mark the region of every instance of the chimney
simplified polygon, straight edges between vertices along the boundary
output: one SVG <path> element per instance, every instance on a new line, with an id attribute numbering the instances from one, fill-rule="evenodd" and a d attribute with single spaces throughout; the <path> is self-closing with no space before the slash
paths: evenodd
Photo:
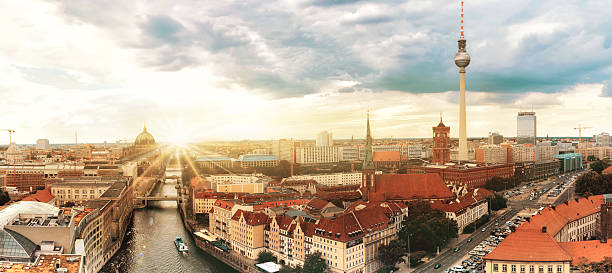
<path id="1" fill-rule="evenodd" d="M 547 231 L 547 227 L 545 226 L 543 226 L 541 231 L 543 232 L 541 233 L 546 233 Z"/>

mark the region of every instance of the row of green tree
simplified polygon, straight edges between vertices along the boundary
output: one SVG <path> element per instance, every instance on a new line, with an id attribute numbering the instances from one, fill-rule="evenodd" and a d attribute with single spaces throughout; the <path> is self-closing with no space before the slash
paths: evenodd
<path id="1" fill-rule="evenodd" d="M 488 222 L 490 218 L 489 214 L 485 214 L 480 218 L 464 227 L 463 233 L 465 234 L 469 234 L 472 233 L 480 227 Z"/>
<path id="2" fill-rule="evenodd" d="M 398 262 L 403 262 L 408 253 L 410 253 L 409 262 L 414 266 L 418 265 L 422 257 L 426 255 L 430 255 L 447 246 L 452 239 L 458 237 L 458 227 L 456 221 L 446 218 L 444 213 L 438 210 L 433 210 L 426 201 L 410 204 L 409 210 L 409 214 L 402 223 L 402 226 L 398 234 L 398 239 L 392 241 L 388 244 L 380 247 L 379 250 L 378 258 L 385 266 L 385 270 L 393 269 Z"/>
<path id="3" fill-rule="evenodd" d="M 602 174 L 603 170 L 604 170 L 608 167 L 609 163 L 609 161 L 607 160 L 598 160 L 590 164 L 590 169 L 598 173 L 598 174 Z"/>
<path id="4" fill-rule="evenodd" d="M 508 178 L 504 178 L 496 176 L 493 177 L 487 181 L 484 187 L 485 188 L 494 191 L 501 191 L 515 187 L 516 187 L 527 181 L 527 179 L 523 176 L 519 175 L 515 175 L 513 176 Z"/>
<path id="5" fill-rule="evenodd" d="M 503 195 L 498 194 L 494 194 L 494 196 L 490 198 L 489 197 L 490 206 L 491 210 L 496 211 L 503 209 L 507 207 L 507 199 L 502 196 Z"/>
<path id="6" fill-rule="evenodd" d="M 597 195 L 609 193 L 612 193 L 612 174 L 600 174 L 596 172 L 592 171 L 587 173 L 586 173 L 577 178 L 576 183 L 575 192 L 580 195 L 584 196 Z"/>
<path id="7" fill-rule="evenodd" d="M 310 254 L 306 255 L 303 267 L 298 266 L 294 267 L 284 265 L 278 273 L 322 273 L 326 271 L 328 266 L 324 259 L 321 256 L 321 252 L 317 252 Z M 261 263 L 271 262 L 278 263 L 277 258 L 269 251 L 263 251 L 258 254 L 257 263 Z"/>

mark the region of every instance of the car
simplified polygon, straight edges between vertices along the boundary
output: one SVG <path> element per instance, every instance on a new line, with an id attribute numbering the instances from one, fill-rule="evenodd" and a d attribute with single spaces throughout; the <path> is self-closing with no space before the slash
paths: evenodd
<path id="1" fill-rule="evenodd" d="M 455 247 L 453 250 L 455 252 L 457 252 L 461 249 L 459 247 Z"/>
<path id="2" fill-rule="evenodd" d="M 481 232 L 485 232 L 486 230 L 486 228 L 483 228 L 482 227 Z"/>
<path id="3" fill-rule="evenodd" d="M 467 242 L 471 242 L 472 240 L 472 238 L 469 238 L 468 237 Z"/>
<path id="4" fill-rule="evenodd" d="M 440 263 L 436 263 L 434 266 L 434 269 L 437 269 L 441 267 L 441 264 Z"/>

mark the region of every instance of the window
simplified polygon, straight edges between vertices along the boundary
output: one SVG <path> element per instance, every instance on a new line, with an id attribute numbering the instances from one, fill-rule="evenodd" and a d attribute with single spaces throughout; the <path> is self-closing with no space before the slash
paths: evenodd
<path id="1" fill-rule="evenodd" d="M 504 264 L 502 266 L 502 272 L 507 272 L 507 266 L 508 265 Z"/>
<path id="2" fill-rule="evenodd" d="M 553 273 L 553 266 L 548 266 L 548 273 Z"/>
<path id="3" fill-rule="evenodd" d="M 512 272 L 516 272 L 516 265 L 511 265 L 511 270 Z"/>
<path id="4" fill-rule="evenodd" d="M 530 265 L 529 273 L 530 272 L 531 273 L 535 273 L 535 267 L 532 265 Z"/>
<path id="5" fill-rule="evenodd" d="M 520 271 L 521 273 L 525 273 L 525 266 L 523 265 L 520 266 Z"/>
<path id="6" fill-rule="evenodd" d="M 543 266 L 539 266 L 538 271 L 540 273 L 544 273 L 544 267 Z"/>
<path id="7" fill-rule="evenodd" d="M 560 272 L 558 273 L 562 272 L 562 266 L 558 265 L 560 266 L 557 266 L 557 272 Z"/>

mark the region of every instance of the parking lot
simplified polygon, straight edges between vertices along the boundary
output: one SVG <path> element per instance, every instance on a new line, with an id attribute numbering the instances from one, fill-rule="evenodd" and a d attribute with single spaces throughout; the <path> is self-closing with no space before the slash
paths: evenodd
<path id="1" fill-rule="evenodd" d="M 480 230 L 475 232 L 490 232 L 490 235 L 485 239 L 481 241 L 478 245 L 468 252 L 468 255 L 464 256 L 461 262 L 454 265 L 453 267 L 446 269 L 445 273 L 485 273 L 483 257 L 494 249 L 505 239 L 507 235 L 511 233 L 513 229 L 517 227 L 521 224 L 526 221 L 526 217 L 520 216 L 516 216 L 513 218 L 503 223 L 496 221 L 490 231 L 486 229 Z"/>

